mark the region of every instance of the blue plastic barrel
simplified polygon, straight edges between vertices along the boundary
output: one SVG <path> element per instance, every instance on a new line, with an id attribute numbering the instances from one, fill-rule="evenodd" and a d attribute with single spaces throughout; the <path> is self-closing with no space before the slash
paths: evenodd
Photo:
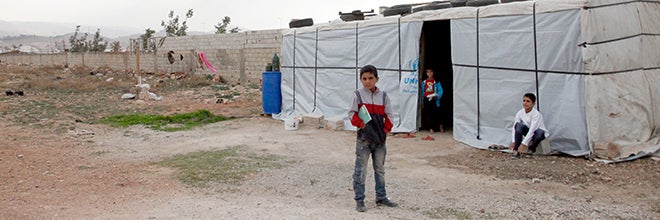
<path id="1" fill-rule="evenodd" d="M 276 114 L 281 112 L 281 101 L 282 99 L 280 83 L 281 83 L 281 72 L 277 71 L 267 71 L 263 72 L 262 79 L 262 102 L 264 113 L 269 114 Z"/>

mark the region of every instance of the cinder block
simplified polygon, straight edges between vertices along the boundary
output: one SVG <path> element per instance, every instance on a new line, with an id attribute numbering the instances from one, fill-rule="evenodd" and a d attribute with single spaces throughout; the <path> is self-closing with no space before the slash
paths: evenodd
<path id="1" fill-rule="evenodd" d="M 344 122 L 343 118 L 329 118 L 324 120 L 324 127 L 329 130 L 339 131 L 340 130 L 344 130 Z"/>
<path id="2" fill-rule="evenodd" d="M 541 142 L 537 147 L 535 154 L 546 155 L 551 153 L 551 149 L 549 140 L 547 138 L 542 141 Z"/>
<path id="3" fill-rule="evenodd" d="M 315 114 L 304 114 L 303 117 L 302 124 L 304 127 L 315 128 L 323 128 L 324 121 L 324 117 L 323 115 Z"/>

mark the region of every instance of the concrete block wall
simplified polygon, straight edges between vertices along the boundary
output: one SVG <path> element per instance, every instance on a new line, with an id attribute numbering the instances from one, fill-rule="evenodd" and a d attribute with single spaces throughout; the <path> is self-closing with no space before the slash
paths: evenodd
<path id="1" fill-rule="evenodd" d="M 159 69 L 165 69 L 172 71 L 190 72 L 208 74 L 213 74 L 210 70 L 197 62 L 196 57 L 196 53 L 204 53 L 209 61 L 217 71 L 217 73 L 230 83 L 259 83 L 266 65 L 271 62 L 273 55 L 281 52 L 281 41 L 282 39 L 281 30 L 263 30 L 259 31 L 249 31 L 238 33 L 234 33 L 215 35 L 204 35 L 188 36 L 173 38 L 165 38 L 162 42 L 158 41 L 157 57 L 155 62 Z M 174 64 L 170 64 L 167 60 L 167 53 L 173 50 L 176 60 Z M 182 55 L 184 60 L 179 60 Z"/>
<path id="2" fill-rule="evenodd" d="M 141 53 L 139 57 L 140 69 L 145 72 L 184 72 L 198 74 L 218 74 L 231 84 L 259 84 L 266 65 L 271 62 L 274 54 L 281 52 L 282 30 L 271 30 L 248 31 L 239 33 L 200 35 L 190 36 L 161 38 L 156 40 L 157 48 L 156 52 L 148 53 Z M 137 68 L 137 54 L 129 52 L 123 53 L 78 53 L 56 54 L 0 54 L 0 62 L 14 64 L 27 63 L 39 65 L 54 65 L 85 66 L 94 68 L 107 66 L 112 68 L 133 71 Z M 198 62 L 197 55 L 200 51 L 204 53 L 208 60 L 217 71 L 217 73 L 212 72 L 202 64 Z M 170 64 L 167 57 L 168 51 L 174 51 L 175 62 Z"/>

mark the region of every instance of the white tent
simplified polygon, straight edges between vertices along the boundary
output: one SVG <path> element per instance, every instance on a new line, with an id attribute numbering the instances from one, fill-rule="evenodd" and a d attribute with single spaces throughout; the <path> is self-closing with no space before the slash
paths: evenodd
<path id="1" fill-rule="evenodd" d="M 352 91 L 360 87 L 357 69 L 367 64 L 375 65 L 379 70 L 380 81 L 377 85 L 390 95 L 395 112 L 393 132 L 410 132 L 419 129 L 419 65 L 441 67 L 448 101 L 443 107 L 452 107 L 450 113 L 454 139 L 474 147 L 485 148 L 493 144 L 508 145 L 514 113 L 521 108 L 521 95 L 530 91 L 538 96 L 537 107 L 543 114 L 550 133 L 549 141 L 552 152 L 614 160 L 657 153 L 660 146 L 660 55 L 660 1 L 636 0 L 625 1 L 609 0 L 576 1 L 572 0 L 543 0 L 499 4 L 482 7 L 462 7 L 420 12 L 401 17 L 386 17 L 357 22 L 328 24 L 287 30 L 283 33 L 282 54 L 282 115 L 313 113 L 346 119 L 346 129 L 353 129 L 346 116 Z"/>

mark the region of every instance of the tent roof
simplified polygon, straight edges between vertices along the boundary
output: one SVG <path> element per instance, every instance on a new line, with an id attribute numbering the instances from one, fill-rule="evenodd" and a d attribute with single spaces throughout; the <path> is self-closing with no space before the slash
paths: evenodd
<path id="1" fill-rule="evenodd" d="M 593 2 L 611 2 L 616 0 L 595 0 L 590 1 L 582 0 L 578 1 L 574 0 L 544 0 L 542 1 L 525 1 L 491 5 L 479 7 L 459 7 L 442 9 L 436 10 L 422 11 L 403 16 L 399 16 L 379 17 L 367 20 L 346 22 L 340 21 L 293 29 L 287 29 L 283 31 L 283 35 L 299 34 L 319 31 L 343 29 L 354 29 L 356 26 L 361 28 L 378 25 L 389 24 L 400 22 L 407 22 L 454 19 L 469 18 L 475 18 L 479 10 L 479 17 L 491 17 L 513 15 L 532 14 L 535 6 L 536 13 L 540 13 L 576 9 L 586 6 L 597 5 Z"/>

